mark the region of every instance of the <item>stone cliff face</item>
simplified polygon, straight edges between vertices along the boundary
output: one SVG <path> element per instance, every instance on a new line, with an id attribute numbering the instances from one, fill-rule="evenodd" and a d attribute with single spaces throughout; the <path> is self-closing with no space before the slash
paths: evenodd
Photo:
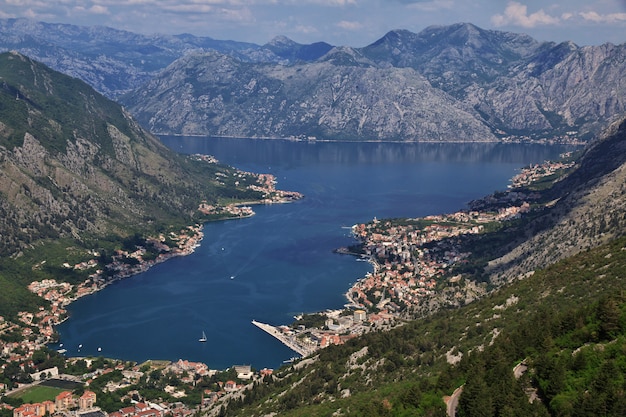
<path id="1" fill-rule="evenodd" d="M 348 52 L 335 51 L 327 60 L 291 66 L 243 63 L 217 53 L 189 55 L 168 67 L 161 75 L 134 94 L 124 98 L 124 102 L 133 103 L 131 112 L 152 131 L 168 134 L 201 134 L 221 136 L 262 137 L 316 137 L 322 139 L 359 140 L 473 140 L 494 141 L 495 137 L 486 126 L 477 120 L 478 114 L 472 109 L 455 100 L 446 93 L 432 87 L 425 78 L 410 68 L 381 68 L 354 61 Z"/>
<path id="2" fill-rule="evenodd" d="M 512 244 L 506 254 L 490 262 L 487 271 L 493 282 L 498 284 L 518 278 L 585 250 L 590 249 L 624 235 L 626 228 L 626 150 L 626 118 L 622 118 L 613 124 L 597 139 L 589 145 L 577 164 L 577 169 L 552 187 L 548 195 L 553 203 L 523 229 L 518 232 L 518 241 Z"/>
<path id="3" fill-rule="evenodd" d="M 603 122 L 609 121 L 626 110 L 624 84 L 619 73 L 625 69 L 626 59 L 626 47 L 608 44 L 600 46 L 579 48 L 569 42 L 556 46 L 512 68 L 511 73 L 507 76 L 499 77 L 493 84 L 475 88 L 467 97 L 468 104 L 474 104 L 492 120 L 495 126 L 512 131 L 528 129 L 547 132 L 553 129 L 565 129 L 580 130 L 582 134 L 587 134 L 591 131 L 596 131 Z"/>
<path id="4" fill-rule="evenodd" d="M 329 49 L 331 45 L 323 44 L 303 45 L 288 40 L 280 43 L 278 39 L 264 46 L 249 43 L 215 39 L 208 37 L 198 37 L 186 34 L 172 36 L 166 35 L 152 35 L 148 36 L 104 27 L 88 27 L 65 24 L 53 24 L 22 19 L 0 19 L 0 52 L 14 50 L 45 64 L 53 69 L 83 80 L 100 92 L 110 98 L 115 98 L 145 83 L 173 61 L 192 51 L 213 50 L 236 57 L 243 61 L 266 62 L 287 62 L 291 59 L 310 60 L 319 57 Z"/>
<path id="5" fill-rule="evenodd" d="M 489 141 L 507 137 L 531 139 L 586 139 L 626 110 L 626 87 L 620 77 L 626 70 L 626 44 L 579 47 L 571 43 L 540 43 L 525 35 L 483 30 L 468 23 L 453 26 L 428 28 L 419 34 L 403 31 L 390 32 L 374 44 L 363 48 L 334 48 L 316 61 L 289 65 L 245 62 L 214 53 L 188 55 L 174 63 L 147 84 L 121 99 L 145 126 L 156 133 L 259 137 L 292 137 L 311 136 L 327 140 Z"/>

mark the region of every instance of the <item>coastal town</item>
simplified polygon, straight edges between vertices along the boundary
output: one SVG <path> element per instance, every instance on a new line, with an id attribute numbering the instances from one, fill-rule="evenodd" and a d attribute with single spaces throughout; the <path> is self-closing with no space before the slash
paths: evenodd
<path id="1" fill-rule="evenodd" d="M 538 194 L 523 187 L 556 173 L 573 167 L 573 163 L 555 162 L 550 161 L 524 168 L 512 179 L 508 190 L 490 195 L 470 203 L 470 209 L 448 214 L 434 215 L 413 219 L 373 219 L 370 223 L 356 224 L 350 230 L 359 243 L 355 248 L 338 248 L 337 253 L 357 256 L 371 263 L 373 271 L 354 284 L 345 294 L 348 302 L 344 310 L 321 312 L 324 319 L 321 326 L 305 328 L 296 322 L 291 325 L 273 326 L 253 321 L 255 325 L 275 337 L 303 357 L 331 344 L 342 344 L 351 338 L 372 330 L 387 328 L 411 319 L 426 311 L 437 297 L 437 303 L 452 305 L 461 301 L 466 302 L 485 293 L 485 288 L 470 281 L 463 282 L 461 275 L 452 273 L 455 267 L 463 264 L 471 253 L 462 251 L 459 238 L 465 235 L 477 235 L 504 222 L 516 219 L 532 210 Z M 571 157 L 570 153 L 560 156 L 564 158 Z"/>
<path id="2" fill-rule="evenodd" d="M 63 361 L 70 368 L 77 367 L 84 371 L 61 375 L 58 367 L 42 368 L 32 359 L 46 351 L 46 346 L 56 339 L 55 326 L 67 318 L 67 306 L 75 300 L 100 290 L 116 280 L 132 276 L 172 257 L 188 255 L 199 245 L 203 236 L 201 225 L 193 225 L 179 231 L 148 238 L 133 250 L 118 249 L 103 265 L 101 253 L 91 250 L 88 259 L 75 264 L 63 263 L 61 268 L 88 273 L 86 280 L 76 285 L 54 279 L 30 282 L 28 290 L 46 300 L 49 307 L 40 307 L 38 312 L 20 312 L 16 322 L 0 318 L 0 348 L 5 376 L 8 368 L 13 370 L 12 380 L 0 384 L 0 389 L 7 394 L 43 380 L 59 379 L 76 381 L 87 389 L 95 386 L 108 393 L 124 393 L 117 399 L 128 406 L 124 409 L 106 411 L 115 417 L 161 417 L 165 415 L 186 416 L 204 408 L 213 407 L 230 394 L 246 387 L 253 381 L 272 376 L 272 369 L 253 370 L 249 365 L 236 365 L 226 370 L 210 370 L 206 364 L 185 361 L 136 364 L 123 361 L 88 358 L 63 358 L 63 351 L 46 353 L 48 360 L 53 357 Z M 350 230 L 359 244 L 349 248 L 339 248 L 336 252 L 356 256 L 371 263 L 373 270 L 346 291 L 347 303 L 345 309 L 316 313 L 318 319 L 314 325 L 306 324 L 302 317 L 290 325 L 273 325 L 252 321 L 253 325 L 266 332 L 292 349 L 299 356 L 306 357 L 330 345 L 339 344 L 372 330 L 388 328 L 411 318 L 435 297 L 452 288 L 458 288 L 461 277 L 450 273 L 471 255 L 458 244 L 462 236 L 482 233 L 498 223 L 514 219 L 534 209 L 534 193 L 523 187 L 536 180 L 572 166 L 557 161 L 527 167 L 513 179 L 509 189 L 473 203 L 468 210 L 413 219 L 378 220 L 354 225 Z M 41 416 L 45 414 L 86 415 L 94 411 L 103 412 L 93 394 L 90 400 L 72 396 L 72 406 L 63 408 L 54 401 L 35 407 L 5 404 L 15 417 Z M 275 177 L 263 174 L 253 187 L 265 193 L 264 204 L 291 201 L 302 197 L 299 193 L 280 192 L 275 189 Z M 202 203 L 198 209 L 209 214 L 228 209 L 232 218 L 253 215 L 251 204 L 221 207 Z M 143 397 L 135 387 L 151 382 L 163 390 L 161 401 Z M 476 285 L 476 293 L 485 290 Z M 487 211 L 476 207 L 492 207 Z M 98 379 L 107 383 L 99 386 Z M 240 173 L 243 179 L 248 173 Z"/>

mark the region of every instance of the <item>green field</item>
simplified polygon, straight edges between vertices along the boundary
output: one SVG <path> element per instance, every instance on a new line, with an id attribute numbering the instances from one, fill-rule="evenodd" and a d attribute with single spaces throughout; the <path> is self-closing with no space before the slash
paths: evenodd
<path id="1" fill-rule="evenodd" d="M 15 397 L 21 398 L 25 403 L 39 403 L 48 400 L 54 401 L 56 396 L 63 391 L 63 389 L 40 385 L 38 385 L 29 388 L 16 394 Z"/>

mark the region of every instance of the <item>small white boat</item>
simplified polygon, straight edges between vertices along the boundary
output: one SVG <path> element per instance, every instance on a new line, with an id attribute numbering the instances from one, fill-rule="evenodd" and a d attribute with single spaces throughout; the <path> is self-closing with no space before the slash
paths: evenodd
<path id="1" fill-rule="evenodd" d="M 199 342 L 206 342 L 207 340 L 207 338 L 205 333 L 203 330 L 202 335 L 202 336 L 199 340 Z"/>

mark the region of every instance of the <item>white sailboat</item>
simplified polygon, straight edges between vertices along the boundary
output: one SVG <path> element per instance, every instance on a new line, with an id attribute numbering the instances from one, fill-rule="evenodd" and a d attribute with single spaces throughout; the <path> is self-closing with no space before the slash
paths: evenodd
<path id="1" fill-rule="evenodd" d="M 207 338 L 205 333 L 203 330 L 202 335 L 202 336 L 199 340 L 199 342 L 206 342 L 207 340 Z"/>

